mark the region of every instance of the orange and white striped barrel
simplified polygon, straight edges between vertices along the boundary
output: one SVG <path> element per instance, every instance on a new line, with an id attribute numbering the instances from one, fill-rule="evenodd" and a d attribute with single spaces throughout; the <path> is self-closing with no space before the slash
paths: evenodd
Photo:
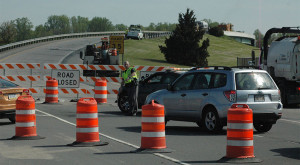
<path id="1" fill-rule="evenodd" d="M 77 110 L 76 129 L 76 141 L 79 142 L 95 142 L 100 141 L 99 138 L 98 118 L 97 102 L 96 102 L 94 98 L 81 98 L 77 103 Z"/>
<path id="2" fill-rule="evenodd" d="M 76 141 L 72 144 L 70 145 L 83 146 L 104 145 L 109 144 L 107 143 L 100 143 L 99 135 L 98 118 L 98 114 L 97 103 L 95 99 L 93 98 L 81 98 L 77 103 L 77 108 L 76 129 Z"/>
<path id="3" fill-rule="evenodd" d="M 18 139 L 20 140 L 24 139 L 31 140 L 38 139 L 42 138 L 38 136 L 36 132 L 36 124 L 35 105 L 35 101 L 32 96 L 28 95 L 23 95 L 25 96 L 19 96 L 17 100 L 16 101 L 16 113 L 15 120 L 16 118 L 15 136 L 10 139 Z"/>
<path id="4" fill-rule="evenodd" d="M 94 97 L 98 104 L 99 103 L 107 103 L 107 82 L 104 80 L 98 80 L 100 79 L 96 80 L 95 85 L 95 93 Z"/>
<path id="5" fill-rule="evenodd" d="M 152 100 L 152 104 L 144 105 L 142 107 L 142 120 L 141 141 L 141 149 L 162 149 L 166 148 L 165 127 L 164 106 L 159 104 L 155 104 Z"/>
<path id="6" fill-rule="evenodd" d="M 252 109 L 249 108 L 247 104 L 233 104 L 229 110 L 228 109 L 227 124 L 227 153 L 226 157 L 229 158 L 252 158 L 256 156 L 254 156 L 253 137 L 253 114 Z"/>
<path id="7" fill-rule="evenodd" d="M 46 82 L 46 89 L 45 94 L 46 92 L 45 99 L 45 103 L 58 103 L 58 81 L 54 78 L 49 78 Z"/>

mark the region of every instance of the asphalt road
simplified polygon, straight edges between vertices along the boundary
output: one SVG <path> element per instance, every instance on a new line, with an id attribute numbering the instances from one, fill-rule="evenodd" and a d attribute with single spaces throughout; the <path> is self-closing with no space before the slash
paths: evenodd
<path id="1" fill-rule="evenodd" d="M 151 165 L 156 164 L 222 164 L 217 161 L 226 155 L 226 126 L 219 134 L 210 134 L 198 127 L 195 123 L 171 121 L 167 123 L 166 130 L 166 137 L 167 147 L 173 152 L 156 154 L 146 153 L 129 153 L 140 147 L 141 139 L 141 120 L 140 113 L 135 116 L 125 116 L 119 111 L 115 101 L 116 95 L 109 96 L 107 104 L 98 105 L 99 129 L 99 137 L 102 142 L 108 142 L 109 144 L 105 146 L 85 147 L 71 147 L 66 145 L 72 143 L 76 140 L 76 102 L 69 102 L 70 98 L 77 97 L 73 95 L 65 98 L 60 98 L 61 102 L 57 104 L 42 104 L 42 100 L 36 102 L 37 128 L 37 134 L 46 139 L 34 140 L 6 140 L 15 135 L 15 125 L 10 123 L 7 119 L 0 119 L 0 164 L 20 165 L 42 164 L 52 165 L 79 164 L 147 164 Z M 273 127 L 268 133 L 260 134 L 254 131 L 254 155 L 263 161 L 258 164 L 271 164 L 275 165 L 288 164 L 299 164 L 300 160 L 300 107 L 286 108 L 283 111 L 283 116 Z M 56 54 L 57 58 L 51 59 L 52 63 L 56 62 L 60 62 L 69 54 L 70 50 L 77 50 L 82 44 L 82 39 L 73 39 L 71 40 L 64 40 L 21 48 L 0 54 L 0 63 L 31 63 L 35 62 L 39 63 L 46 62 L 51 54 Z M 65 45 L 63 50 L 53 53 L 53 48 Z M 43 52 L 49 51 L 50 52 L 41 59 L 36 56 L 43 56 Z M 69 58 L 66 62 L 77 59 Z M 116 86 L 119 84 L 114 84 L 111 86 Z"/>

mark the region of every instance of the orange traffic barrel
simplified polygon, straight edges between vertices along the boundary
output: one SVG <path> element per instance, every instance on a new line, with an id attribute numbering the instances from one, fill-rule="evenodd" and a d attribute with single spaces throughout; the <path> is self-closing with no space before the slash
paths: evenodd
<path id="1" fill-rule="evenodd" d="M 36 130 L 36 124 L 35 105 L 35 101 L 32 96 L 28 95 L 23 95 L 25 96 L 19 96 L 17 100 L 16 101 L 16 113 L 15 120 L 16 118 L 15 136 L 9 139 L 14 140 L 33 140 L 45 138 L 37 135 Z"/>
<path id="2" fill-rule="evenodd" d="M 152 100 L 152 103 L 147 105 L 143 105 L 142 108 L 142 120 L 141 125 L 142 123 L 141 136 L 141 147 L 135 151 L 132 152 L 171 152 L 171 150 L 166 148 L 165 127 L 165 123 L 164 106 L 159 104 L 154 103 L 154 100 Z"/>
<path id="3" fill-rule="evenodd" d="M 68 145 L 75 146 L 97 146 L 106 145 L 109 143 L 105 142 L 100 142 L 99 136 L 98 117 L 97 101 L 93 98 L 82 98 L 78 100 L 77 104 L 77 108 L 76 129 L 76 141 Z"/>
<path id="4" fill-rule="evenodd" d="M 96 79 L 95 86 L 95 93 L 94 97 L 98 104 L 99 103 L 107 103 L 107 84 L 106 80 L 102 80 L 98 79 L 97 81 Z"/>
<path id="5" fill-rule="evenodd" d="M 254 157 L 253 136 L 253 113 L 252 111 L 247 104 L 233 104 L 229 109 L 227 115 L 227 139 L 226 156 L 220 160 L 222 160 L 228 162 L 260 162 L 262 161 Z"/>
<path id="6" fill-rule="evenodd" d="M 112 56 L 117 56 L 117 49 L 115 48 L 113 49 L 112 50 Z"/>
<path id="7" fill-rule="evenodd" d="M 49 78 L 46 82 L 46 89 L 45 94 L 46 92 L 45 99 L 45 103 L 58 103 L 58 81 L 54 78 Z"/>

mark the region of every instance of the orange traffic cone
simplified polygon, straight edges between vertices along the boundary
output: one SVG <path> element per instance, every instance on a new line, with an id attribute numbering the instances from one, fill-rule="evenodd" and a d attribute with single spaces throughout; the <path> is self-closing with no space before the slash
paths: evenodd
<path id="1" fill-rule="evenodd" d="M 98 114 L 97 103 L 95 99 L 93 98 L 81 98 L 77 103 L 77 109 L 76 130 L 76 141 L 71 144 L 67 144 L 70 146 L 81 146 L 79 147 L 88 146 L 99 146 L 106 145 L 109 143 L 105 142 L 100 142 L 99 136 L 98 119 Z"/>
<path id="2" fill-rule="evenodd" d="M 24 95 L 26 96 L 19 96 L 17 100 L 16 101 L 16 125 L 15 129 L 16 135 L 9 139 L 11 140 L 33 140 L 42 139 L 45 137 L 41 137 L 37 135 L 36 130 L 36 124 L 35 105 L 35 101 L 32 96 L 28 95 Z"/>
<path id="3" fill-rule="evenodd" d="M 227 122 L 227 143 L 226 156 L 224 157 L 220 160 L 221 162 L 236 163 L 250 163 L 261 162 L 261 160 L 256 158 L 255 158 L 254 154 L 253 139 L 253 116 L 252 109 L 249 108 L 247 104 L 233 104 L 229 110 L 228 109 Z"/>
<path id="4" fill-rule="evenodd" d="M 172 151 L 166 147 L 165 128 L 165 126 L 164 106 L 159 104 L 155 104 L 153 99 L 151 104 L 150 104 L 142 106 L 142 118 L 141 143 L 141 147 L 134 151 L 130 151 L 133 152 L 148 152 L 167 153 Z"/>

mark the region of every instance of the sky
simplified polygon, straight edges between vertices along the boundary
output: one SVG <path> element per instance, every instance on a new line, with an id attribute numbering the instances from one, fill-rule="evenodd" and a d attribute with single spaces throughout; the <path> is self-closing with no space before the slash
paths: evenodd
<path id="1" fill-rule="evenodd" d="M 178 17 L 180 13 L 185 13 L 188 8 L 194 11 L 197 20 L 209 19 L 221 23 L 232 23 L 234 31 L 243 31 L 251 35 L 258 28 L 263 34 L 269 29 L 275 27 L 296 27 L 300 26 L 299 10 L 300 4 L 300 0 L 0 0 L 0 24 L 6 21 L 14 20 L 18 18 L 26 17 L 36 26 L 47 22 L 47 18 L 52 15 L 67 15 L 68 17 L 77 16 L 88 17 L 90 21 L 94 17 L 104 17 L 108 19 L 114 24 L 124 24 L 128 26 L 132 24 L 140 24 L 148 27 L 150 23 L 178 23 Z"/>

